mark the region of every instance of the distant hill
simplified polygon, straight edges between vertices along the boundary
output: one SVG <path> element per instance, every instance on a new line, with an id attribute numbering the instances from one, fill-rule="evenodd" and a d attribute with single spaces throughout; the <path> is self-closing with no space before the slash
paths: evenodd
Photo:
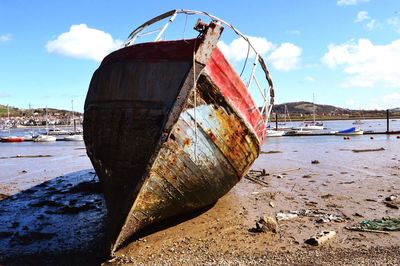
<path id="1" fill-rule="evenodd" d="M 310 102 L 301 101 L 299 102 L 294 102 L 275 105 L 273 110 L 278 113 L 285 113 L 285 106 L 287 107 L 287 111 L 291 115 L 301 115 L 299 114 L 308 115 L 313 114 L 314 105 Z M 352 110 L 333 106 L 331 105 L 327 105 L 315 104 L 315 110 L 316 114 L 333 114 L 337 113 L 346 114 L 351 114 Z"/>
<path id="2" fill-rule="evenodd" d="M 45 114 L 45 108 L 24 109 L 20 109 L 15 107 L 10 106 L 9 108 L 10 116 L 12 117 L 16 117 L 16 116 L 20 117 L 25 116 L 30 116 L 35 113 L 37 115 L 41 116 Z M 49 115 L 53 114 L 58 113 L 61 115 L 65 115 L 72 112 L 69 110 L 58 109 L 52 108 L 47 108 L 47 112 Z M 0 103 L 0 117 L 7 117 L 7 106 L 5 105 L 1 105 Z M 78 112 L 73 112 L 76 114 L 81 114 Z"/>
<path id="3" fill-rule="evenodd" d="M 356 119 L 386 117 L 386 110 L 355 110 L 347 109 L 330 105 L 315 104 L 315 112 L 318 119 Z M 279 117 L 284 117 L 285 113 L 290 115 L 291 118 L 295 118 L 300 119 L 310 117 L 313 115 L 313 111 L 314 107 L 312 102 L 299 101 L 301 102 L 293 102 L 274 105 L 273 112 L 277 113 Z M 400 108 L 390 109 L 391 116 L 400 116 Z"/>

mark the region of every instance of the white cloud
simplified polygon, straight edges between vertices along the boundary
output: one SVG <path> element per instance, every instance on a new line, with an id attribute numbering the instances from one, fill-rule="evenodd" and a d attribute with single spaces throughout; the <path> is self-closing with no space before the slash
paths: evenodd
<path id="1" fill-rule="evenodd" d="M 87 27 L 86 23 L 77 25 L 72 25 L 69 31 L 61 34 L 54 40 L 47 42 L 46 48 L 49 53 L 55 53 L 70 57 L 88 59 L 100 61 L 110 52 L 120 47 L 122 42 L 119 40 L 114 40 L 111 35 L 103 31 Z"/>
<path id="2" fill-rule="evenodd" d="M 371 31 L 377 28 L 378 25 L 375 19 L 371 19 L 366 25 L 366 28 Z"/>
<path id="3" fill-rule="evenodd" d="M 0 42 L 6 42 L 11 40 L 12 39 L 12 35 L 10 34 L 2 34 L 4 35 L 0 35 Z"/>
<path id="4" fill-rule="evenodd" d="M 222 41 L 219 41 L 218 46 L 226 57 L 230 60 L 235 61 L 240 61 L 246 59 L 248 49 L 248 45 L 246 41 L 242 38 L 238 38 L 233 40 L 230 44 L 226 44 Z M 246 36 L 250 41 L 259 54 L 264 55 L 271 50 L 275 46 L 271 42 L 264 38 L 260 37 L 256 37 Z M 251 48 L 249 54 L 249 58 L 253 58 L 255 55 Z"/>
<path id="5" fill-rule="evenodd" d="M 356 23 L 358 23 L 369 19 L 370 18 L 367 11 L 360 11 L 360 13 L 359 11 L 355 20 Z"/>
<path id="6" fill-rule="evenodd" d="M 323 56 L 322 61 L 324 64 L 331 68 L 341 67 L 343 72 L 348 75 L 348 80 L 342 84 L 347 87 L 373 87 L 379 84 L 388 87 L 400 88 L 400 69 L 398 66 L 398 62 L 400 62 L 400 39 L 385 45 L 374 45 L 369 39 L 359 39 L 358 42 L 351 42 L 338 45 L 331 44 L 328 48 L 328 52 Z"/>
<path id="7" fill-rule="evenodd" d="M 263 56 L 268 58 L 274 68 L 278 70 L 287 71 L 291 70 L 297 67 L 300 61 L 300 57 L 302 52 L 301 48 L 291 43 L 283 43 L 278 46 L 274 44 L 266 39 L 261 37 L 248 37 L 250 41 L 257 51 Z M 237 38 L 229 44 L 227 44 L 222 41 L 218 42 L 218 46 L 228 60 L 235 62 L 241 61 L 245 59 L 247 55 L 248 47 L 247 42 L 241 38 Z M 250 49 L 249 58 L 254 58 L 255 55 Z"/>
<path id="8" fill-rule="evenodd" d="M 279 47 L 270 54 L 269 59 L 271 63 L 277 70 L 288 71 L 296 68 L 298 65 L 300 61 L 300 57 L 302 52 L 301 48 L 291 43 L 282 43 Z"/>
<path id="9" fill-rule="evenodd" d="M 337 4 L 341 6 L 356 5 L 362 2 L 369 2 L 369 0 L 337 0 Z"/>

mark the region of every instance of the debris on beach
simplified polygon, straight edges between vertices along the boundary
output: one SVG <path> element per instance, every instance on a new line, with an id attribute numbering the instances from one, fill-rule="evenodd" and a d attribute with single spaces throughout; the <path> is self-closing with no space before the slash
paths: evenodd
<path id="1" fill-rule="evenodd" d="M 391 195 L 387 197 L 386 196 L 385 201 L 395 201 L 397 198 L 397 196 L 393 195 Z"/>
<path id="2" fill-rule="evenodd" d="M 379 151 L 383 151 L 385 150 L 382 146 L 381 148 L 371 149 L 352 149 L 352 152 L 356 153 L 365 152 L 372 152 Z"/>
<path id="3" fill-rule="evenodd" d="M 305 240 L 305 243 L 316 246 L 319 246 L 323 244 L 334 237 L 336 234 L 336 232 L 334 231 L 324 231 L 319 233 L 318 233 L 309 238 L 310 239 Z"/>
<path id="4" fill-rule="evenodd" d="M 270 185 L 265 181 L 249 175 L 247 175 L 244 177 L 248 180 L 252 181 L 252 182 L 262 186 L 267 187 Z"/>
<path id="5" fill-rule="evenodd" d="M 346 227 L 346 229 L 356 231 L 372 232 L 383 233 L 388 233 L 388 231 L 400 231 L 400 217 L 397 218 L 385 217 L 381 219 L 367 220 L 365 220 L 361 221 L 357 226 L 351 227 Z"/>
<path id="6" fill-rule="evenodd" d="M 276 214 L 276 217 L 278 221 L 287 220 L 293 219 L 298 217 L 298 215 L 299 214 L 290 212 L 286 213 L 281 213 L 281 212 Z"/>
<path id="7" fill-rule="evenodd" d="M 279 226 L 277 222 L 273 217 L 269 216 L 263 216 L 265 217 L 261 217 L 256 223 L 256 227 L 254 228 L 249 229 L 249 232 L 258 233 L 270 232 L 277 233 L 279 230 Z"/>
<path id="8" fill-rule="evenodd" d="M 267 173 L 265 169 L 261 169 L 263 170 L 250 170 L 245 177 L 247 179 L 255 183 L 265 187 L 268 187 L 269 185 L 265 180 L 264 182 L 264 177 L 269 175 L 271 174 Z"/>
<path id="9" fill-rule="evenodd" d="M 386 197 L 384 203 L 387 207 L 394 209 L 400 209 L 400 198 L 398 196 L 394 195 L 389 195 L 391 196 Z"/>
<path id="10" fill-rule="evenodd" d="M 345 218 L 343 215 L 328 213 L 323 210 L 306 209 L 304 210 L 297 210 L 286 212 L 280 212 L 276 214 L 276 217 L 278 221 L 284 220 L 288 220 L 293 219 L 299 217 L 312 217 L 317 218 L 316 222 L 319 223 L 325 223 L 334 221 L 335 222 L 344 222 Z"/>
<path id="11" fill-rule="evenodd" d="M 385 202 L 385 205 L 390 208 L 395 209 L 399 209 L 399 206 L 395 204 L 389 202 Z"/>
<path id="12" fill-rule="evenodd" d="M 319 160 L 313 160 L 312 159 L 311 164 L 319 164 L 320 163 Z"/>
<path id="13" fill-rule="evenodd" d="M 258 177 L 265 176 L 269 176 L 270 174 L 265 171 L 267 170 L 263 169 L 261 170 L 249 170 L 248 175 L 250 175 Z"/>

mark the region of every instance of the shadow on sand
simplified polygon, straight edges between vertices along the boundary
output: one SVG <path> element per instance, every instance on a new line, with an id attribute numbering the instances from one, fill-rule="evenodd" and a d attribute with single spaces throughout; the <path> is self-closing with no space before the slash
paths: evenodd
<path id="1" fill-rule="evenodd" d="M 0 201 L 0 265 L 98 265 L 105 261 L 109 258 L 109 242 L 107 238 L 107 213 L 104 199 L 97 176 L 92 169 L 75 172 L 53 179 L 4 199 Z M 140 238 L 168 228 L 188 220 L 205 212 L 215 205 L 211 205 L 202 209 L 154 224 L 146 228 L 131 238 L 128 242 L 134 241 Z"/>
<path id="2" fill-rule="evenodd" d="M 93 170 L 84 170 L 56 178 L 4 199 L 0 201 L 0 265 L 98 265 L 107 259 L 108 253 L 106 230 L 106 217 L 107 213 L 104 200 L 97 177 Z"/>

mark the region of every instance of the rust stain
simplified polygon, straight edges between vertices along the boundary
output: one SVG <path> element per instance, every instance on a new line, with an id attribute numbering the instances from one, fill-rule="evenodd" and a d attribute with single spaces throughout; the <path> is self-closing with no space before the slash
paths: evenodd
<path id="1" fill-rule="evenodd" d="M 184 147 L 186 147 L 190 146 L 192 142 L 189 138 L 185 138 L 183 142 Z"/>
<path id="2" fill-rule="evenodd" d="M 207 133 L 210 138 L 211 141 L 215 143 L 215 142 L 217 139 L 215 135 L 213 134 L 211 130 L 210 129 Z"/>

